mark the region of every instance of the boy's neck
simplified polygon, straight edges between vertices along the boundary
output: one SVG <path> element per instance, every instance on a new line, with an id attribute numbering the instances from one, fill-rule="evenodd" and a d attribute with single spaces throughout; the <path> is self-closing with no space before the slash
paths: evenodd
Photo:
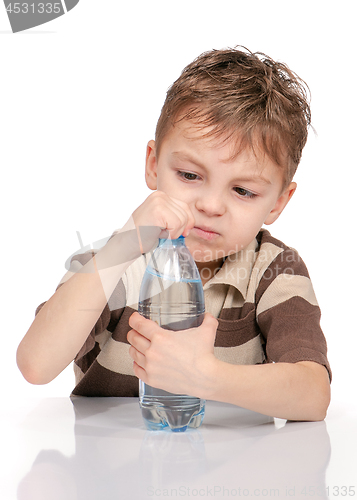
<path id="1" fill-rule="evenodd" d="M 217 260 L 205 262 L 196 262 L 197 267 L 199 271 L 202 283 L 204 285 L 212 278 L 214 277 L 221 268 L 223 264 L 225 259 L 223 258 Z"/>

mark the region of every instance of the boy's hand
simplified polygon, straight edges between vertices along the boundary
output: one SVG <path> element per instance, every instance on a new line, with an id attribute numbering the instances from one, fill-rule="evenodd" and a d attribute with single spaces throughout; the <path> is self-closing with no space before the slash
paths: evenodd
<path id="1" fill-rule="evenodd" d="M 156 226 L 162 228 L 162 232 L 159 237 L 167 237 L 167 231 L 172 239 L 177 238 L 181 235 L 187 236 L 192 228 L 194 227 L 195 221 L 191 211 L 186 203 L 171 197 L 160 191 L 154 191 L 133 213 L 134 224 L 138 228 L 144 226 Z"/>
<path id="2" fill-rule="evenodd" d="M 206 313 L 203 323 L 199 327 L 176 332 L 161 328 L 153 321 L 145 318 L 136 312 L 129 318 L 129 325 L 133 328 L 128 333 L 127 337 L 130 344 L 129 354 L 134 361 L 134 372 L 136 376 L 149 385 L 172 393 L 187 394 L 205 399 L 209 395 L 215 380 L 216 360 L 213 348 L 218 322 L 212 315 Z"/>

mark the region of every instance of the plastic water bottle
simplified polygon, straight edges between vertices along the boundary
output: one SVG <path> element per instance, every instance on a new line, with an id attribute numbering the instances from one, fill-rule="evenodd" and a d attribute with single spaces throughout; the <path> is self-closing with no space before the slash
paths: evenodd
<path id="1" fill-rule="evenodd" d="M 197 267 L 189 251 L 186 246 L 184 237 L 180 236 L 177 240 L 160 239 L 158 244 L 147 267 L 142 281 L 138 306 L 138 310 L 143 316 L 156 322 L 163 328 L 175 331 L 196 327 L 202 323 L 205 311 L 203 287 Z M 189 395 L 176 395 L 150 386 L 139 380 L 139 401 L 143 418 L 149 430 L 160 430 L 167 427 L 176 432 L 186 431 L 187 427 L 196 428 L 200 426 L 204 418 L 205 406 L 205 401 Z"/>

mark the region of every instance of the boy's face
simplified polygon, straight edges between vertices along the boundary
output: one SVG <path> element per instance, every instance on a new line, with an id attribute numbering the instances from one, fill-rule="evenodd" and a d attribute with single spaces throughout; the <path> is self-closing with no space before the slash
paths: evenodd
<path id="1" fill-rule="evenodd" d="M 204 138 L 202 132 L 192 128 L 190 122 L 184 120 L 175 125 L 163 140 L 158 159 L 156 156 L 154 140 L 149 142 L 147 151 L 146 170 L 146 179 L 149 189 L 160 190 L 171 196 L 187 203 L 195 219 L 195 225 L 186 239 L 186 243 L 196 262 L 200 263 L 219 262 L 226 256 L 245 248 L 255 237 L 264 223 L 269 225 L 276 220 L 286 205 L 296 188 L 296 183 L 291 183 L 282 194 L 283 172 L 265 155 L 257 156 L 248 148 L 232 159 L 234 143 L 228 141 L 222 145 L 213 138 Z"/>

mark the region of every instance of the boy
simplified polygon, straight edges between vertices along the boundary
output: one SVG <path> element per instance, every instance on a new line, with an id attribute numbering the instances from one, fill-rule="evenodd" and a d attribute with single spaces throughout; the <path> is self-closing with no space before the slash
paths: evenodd
<path id="1" fill-rule="evenodd" d="M 302 81 L 285 66 L 261 54 L 253 54 L 246 50 L 227 49 L 203 54 L 187 67 L 169 90 L 157 125 L 155 141 L 148 142 L 145 173 L 147 186 L 154 191 L 134 213 L 125 227 L 114 235 L 99 252 L 73 257 L 71 268 L 50 300 L 43 305 L 18 349 L 18 367 L 31 383 L 48 383 L 74 359 L 76 382 L 74 394 L 92 396 L 138 396 L 138 377 L 148 384 L 174 393 L 186 393 L 202 398 L 231 403 L 271 416 L 294 420 L 323 420 L 330 401 L 330 369 L 326 355 L 326 343 L 319 325 L 320 313 L 307 271 L 297 253 L 261 229 L 263 223 L 271 224 L 278 218 L 296 189 L 293 179 L 305 143 L 310 122 L 310 111 Z M 186 235 L 186 243 L 196 261 L 204 286 L 207 312 L 203 324 L 194 331 L 170 332 L 135 313 L 142 278 L 149 256 L 144 253 L 153 247 L 159 235 L 174 238 Z"/>

